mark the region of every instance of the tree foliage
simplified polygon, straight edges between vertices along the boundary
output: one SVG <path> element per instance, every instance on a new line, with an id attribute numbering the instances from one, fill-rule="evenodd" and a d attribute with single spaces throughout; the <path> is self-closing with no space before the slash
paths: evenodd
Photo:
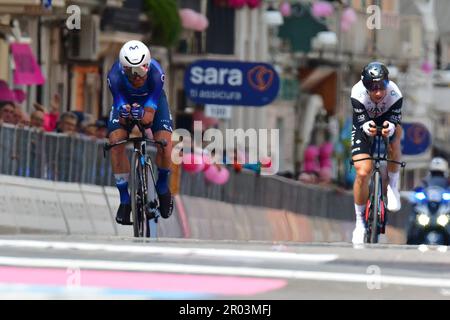
<path id="1" fill-rule="evenodd" d="M 179 16 L 176 0 L 145 0 L 145 9 L 150 21 L 151 29 L 151 36 L 152 44 L 159 45 L 167 47 L 171 47 L 177 44 L 182 30 L 181 20 Z"/>

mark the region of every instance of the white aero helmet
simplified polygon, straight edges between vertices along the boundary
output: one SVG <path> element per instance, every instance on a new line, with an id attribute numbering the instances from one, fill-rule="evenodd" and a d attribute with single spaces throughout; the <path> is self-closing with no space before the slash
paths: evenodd
<path id="1" fill-rule="evenodd" d="M 434 171 L 442 172 L 447 178 L 449 169 L 448 162 L 444 159 L 440 157 L 436 157 L 432 159 L 429 167 L 429 171 L 433 172 Z"/>
<path id="2" fill-rule="evenodd" d="M 142 77 L 146 75 L 148 70 L 151 57 L 150 51 L 146 45 L 140 41 L 136 40 L 132 40 L 125 43 L 122 47 L 120 51 L 119 59 L 124 71 L 129 78 L 133 78 L 137 76 Z"/>

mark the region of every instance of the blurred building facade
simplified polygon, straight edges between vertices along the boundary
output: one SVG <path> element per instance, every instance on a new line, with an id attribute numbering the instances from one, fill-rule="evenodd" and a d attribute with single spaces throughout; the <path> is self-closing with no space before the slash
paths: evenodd
<path id="1" fill-rule="evenodd" d="M 144 0 L 0 0 L 0 78 L 8 81 L 11 86 L 22 88 L 27 92 L 26 108 L 28 112 L 35 101 L 48 105 L 52 96 L 57 92 L 62 98 L 62 109 L 88 112 L 97 117 L 108 115 L 112 101 L 106 82 L 106 75 L 115 60 L 123 43 L 131 39 L 139 39 L 149 43 L 154 57 L 161 63 L 167 74 L 166 89 L 176 126 L 191 129 L 195 111 L 204 112 L 205 106 L 194 104 L 186 98 L 183 85 L 184 73 L 189 64 L 198 59 L 261 61 L 273 64 L 281 77 L 281 87 L 278 99 L 263 108 L 233 107 L 230 118 L 218 120 L 219 129 L 234 128 L 276 128 L 280 130 L 280 171 L 289 171 L 297 174 L 302 170 L 303 152 L 308 145 L 330 140 L 337 145 L 342 144 L 344 123 L 351 116 L 350 89 L 359 80 L 361 68 L 371 60 L 381 60 L 390 66 L 393 80 L 398 83 L 405 97 L 404 122 L 421 122 L 433 133 L 433 148 L 420 157 L 406 159 L 408 163 L 405 186 L 414 185 L 423 175 L 433 152 L 448 156 L 450 135 L 449 94 L 450 30 L 447 23 L 450 12 L 450 2 L 443 0 L 430 1 L 414 0 L 359 0 L 343 1 L 356 11 L 356 20 L 349 30 L 343 30 L 340 20 L 345 9 L 341 2 L 331 1 L 335 9 L 333 15 L 325 19 L 318 19 L 311 14 L 311 1 L 291 1 L 291 14 L 283 18 L 282 24 L 268 22 L 266 14 L 269 9 L 277 9 L 281 1 L 263 1 L 261 6 L 252 9 L 247 6 L 237 9 L 228 7 L 225 0 L 177 0 L 179 8 L 190 8 L 205 15 L 209 21 L 209 27 L 202 32 L 184 29 L 179 42 L 174 48 L 156 47 L 151 43 L 151 22 L 143 11 Z M 8 45 L 15 42 L 29 43 L 46 81 L 42 86 L 31 85 L 27 86 L 14 84 L 14 59 Z M 367 7 L 376 4 L 381 8 L 381 29 L 370 30 L 367 26 L 368 16 Z M 81 10 L 81 30 L 68 30 L 66 23 L 71 14 L 70 5 L 77 5 Z M 337 148 L 343 155 L 336 163 L 334 177 L 340 179 L 346 174 L 344 163 L 350 154 L 345 148 Z M 435 71 L 423 72 L 424 62 L 429 62 Z"/>

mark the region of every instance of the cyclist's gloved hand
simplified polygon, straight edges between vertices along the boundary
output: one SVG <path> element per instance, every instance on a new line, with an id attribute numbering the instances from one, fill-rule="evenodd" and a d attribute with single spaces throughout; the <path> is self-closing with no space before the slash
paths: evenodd
<path id="1" fill-rule="evenodd" d="M 119 109 L 119 116 L 122 118 L 128 118 L 130 115 L 129 109 L 129 105 L 122 105 Z"/>
<path id="2" fill-rule="evenodd" d="M 145 112 L 143 107 L 137 104 L 133 104 L 133 106 L 131 110 L 131 115 L 134 120 L 141 120 L 143 117 Z"/>
<path id="3" fill-rule="evenodd" d="M 365 123 L 364 123 L 362 127 L 364 132 L 369 136 L 375 136 L 377 132 L 376 127 L 376 126 L 375 122 L 371 120 Z"/>
<path id="4" fill-rule="evenodd" d="M 385 121 L 383 124 L 384 128 L 382 132 L 383 136 L 392 137 L 394 135 L 396 127 L 395 124 L 392 123 L 388 121 Z"/>

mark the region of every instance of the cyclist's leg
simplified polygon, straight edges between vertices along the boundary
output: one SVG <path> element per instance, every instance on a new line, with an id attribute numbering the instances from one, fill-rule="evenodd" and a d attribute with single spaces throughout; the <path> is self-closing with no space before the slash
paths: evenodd
<path id="1" fill-rule="evenodd" d="M 128 184 L 130 169 L 129 159 L 127 158 L 125 150 L 125 145 L 121 145 L 112 148 L 110 151 L 111 155 L 111 161 L 112 169 L 115 179 L 116 185 L 120 194 L 120 205 L 116 217 L 117 224 L 118 223 L 126 225 L 131 225 L 130 216 L 131 211 L 130 198 L 128 188 Z M 108 135 L 110 144 L 118 142 L 127 138 L 128 136 L 128 131 L 120 125 L 118 112 L 113 108 L 111 112 L 108 127 Z"/>
<path id="2" fill-rule="evenodd" d="M 371 175 L 372 169 L 372 163 L 369 159 L 365 161 L 361 161 L 355 163 L 356 176 L 354 184 L 354 196 L 355 204 L 360 205 L 366 205 L 367 200 L 369 195 L 369 183 Z M 369 157 L 369 154 L 358 154 L 352 158 L 354 161 Z"/>
<path id="3" fill-rule="evenodd" d="M 352 242 L 356 244 L 363 243 L 364 241 L 365 228 L 364 219 L 364 214 L 369 194 L 369 183 L 372 170 L 372 161 L 370 160 L 355 162 L 354 164 L 356 172 L 356 176 L 353 187 L 354 195 L 355 214 L 356 220 L 355 229 L 353 233 Z M 370 157 L 371 146 L 370 141 L 364 133 L 360 130 L 353 128 L 352 135 L 352 160 L 354 161 Z"/>
<path id="4" fill-rule="evenodd" d="M 356 172 L 356 176 L 354 184 L 354 199 L 356 205 L 366 205 L 369 193 L 369 183 L 370 177 L 372 170 L 372 161 L 370 160 L 355 162 L 354 165 Z M 356 129 L 353 125 L 352 138 L 352 161 L 368 158 L 371 156 L 371 152 L 372 146 L 370 140 L 361 129 Z"/>
<path id="5" fill-rule="evenodd" d="M 400 210 L 401 206 L 400 196 L 398 182 L 399 184 L 400 169 L 398 164 L 390 163 L 388 165 L 388 172 L 389 182 L 387 187 L 388 203 L 388 210 L 394 212 Z M 397 161 L 401 161 L 401 143 L 402 129 L 401 125 L 397 125 L 396 130 L 394 136 L 390 140 L 388 148 L 389 159 Z"/>
<path id="6" fill-rule="evenodd" d="M 156 189 L 160 202 L 160 209 L 162 218 L 167 218 L 171 215 L 173 208 L 173 201 L 169 187 L 169 179 L 171 164 L 172 142 L 172 118 L 164 90 L 158 103 L 158 108 L 156 112 L 152 127 L 151 127 L 155 140 L 161 140 L 163 139 L 167 141 L 167 146 L 163 148 L 158 145 L 157 148 L 157 153 L 155 161 L 158 168 L 158 176 L 156 185 Z"/>

